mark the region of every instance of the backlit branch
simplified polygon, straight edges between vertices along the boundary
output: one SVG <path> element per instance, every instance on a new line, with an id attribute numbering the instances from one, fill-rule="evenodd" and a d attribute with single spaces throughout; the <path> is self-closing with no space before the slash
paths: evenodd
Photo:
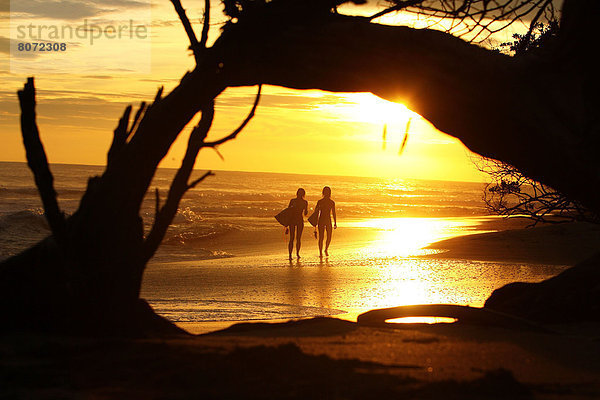
<path id="1" fill-rule="evenodd" d="M 207 171 L 201 178 L 194 180 L 190 185 L 189 179 L 196 161 L 197 156 L 211 127 L 214 116 L 214 101 L 210 101 L 202 110 L 202 115 L 198 124 L 191 132 L 186 152 L 181 165 L 176 174 L 171 184 L 165 203 L 156 214 L 154 223 L 144 243 L 144 257 L 146 261 L 152 257 L 158 248 L 164 237 L 168 228 L 176 214 L 181 200 L 185 193 L 207 177 L 213 174 Z M 158 203 L 158 192 L 157 194 L 157 205 Z"/>
<path id="2" fill-rule="evenodd" d="M 373 15 L 368 19 L 372 20 L 393 12 L 402 11 L 423 16 L 432 22 L 429 27 L 442 26 L 446 22 L 450 24 L 446 31 L 460 37 L 469 36 L 468 40 L 479 43 L 485 41 L 493 34 L 507 28 L 517 21 L 529 20 L 530 29 L 547 13 L 546 19 L 551 20 L 554 14 L 553 0 L 466 0 L 462 1 L 448 0 L 388 0 L 391 6 Z"/>
<path id="3" fill-rule="evenodd" d="M 53 234 L 59 243 L 64 239 L 65 221 L 65 217 L 58 204 L 57 195 L 53 183 L 54 178 L 50 170 L 45 151 L 39 135 L 36 119 L 36 113 L 35 109 L 36 105 L 34 78 L 28 78 L 27 82 L 24 86 L 23 90 L 18 91 L 18 95 L 21 111 L 21 126 L 23 142 L 25 148 L 28 165 L 32 172 L 43 204 L 46 219 Z"/>
<path id="4" fill-rule="evenodd" d="M 129 122 L 130 115 L 132 110 L 132 106 L 130 105 L 126 107 L 126 108 L 122 116 L 119 121 L 117 126 L 113 132 L 113 140 L 107 154 L 107 163 L 111 163 L 115 159 L 116 155 L 120 153 L 126 143 L 129 132 L 128 126 Z"/>
<path id="5" fill-rule="evenodd" d="M 583 221 L 595 223 L 600 223 L 600 217 L 576 201 L 570 199 L 561 193 L 524 175 L 516 168 L 500 161 L 488 159 L 484 159 L 474 162 L 479 170 L 488 174 L 492 181 L 486 185 L 483 199 L 489 212 L 508 217 L 526 218 L 532 221 L 531 226 L 541 223 L 557 223 L 573 221 Z"/>
<path id="6" fill-rule="evenodd" d="M 245 127 L 254 116 L 257 107 L 259 102 L 261 93 L 262 85 L 259 85 L 257 94 L 256 95 L 254 103 L 250 112 L 246 118 L 237 129 L 227 136 L 215 141 L 209 142 L 205 142 L 202 147 L 211 147 L 213 148 L 219 145 L 236 138 L 237 136 Z"/>
<path id="7" fill-rule="evenodd" d="M 426 0 L 415 0 L 411 1 L 398 1 L 396 5 L 391 7 L 389 7 L 367 18 L 370 20 L 376 19 L 383 16 L 393 12 L 399 11 L 411 6 L 414 6 L 420 3 L 422 3 Z"/>
<path id="8" fill-rule="evenodd" d="M 181 200 L 185 193 L 213 174 L 210 170 L 198 178 L 189 183 L 189 179 L 199 152 L 204 147 L 214 148 L 221 144 L 236 138 L 254 116 L 260 97 L 262 85 L 259 85 L 258 91 L 250 113 L 237 129 L 227 136 L 216 141 L 210 142 L 205 142 L 214 117 L 214 100 L 203 108 L 201 118 L 198 124 L 191 132 L 185 156 L 172 182 L 164 205 L 159 207 L 158 190 L 156 194 L 156 214 L 154 224 L 145 241 L 144 255 L 146 260 L 150 259 L 157 250 L 165 235 L 168 228 L 176 214 Z"/>
<path id="9" fill-rule="evenodd" d="M 540 8 L 532 20 L 530 24 L 529 28 L 527 32 L 515 50 L 515 53 L 518 54 L 527 48 L 527 44 L 531 42 L 532 36 L 534 31 L 538 25 L 539 20 L 548 6 L 552 6 L 552 0 L 547 0 L 545 5 Z"/>
<path id="10" fill-rule="evenodd" d="M 129 122 L 132 109 L 131 106 L 126 107 L 125 111 L 113 133 L 113 140 L 107 154 L 107 162 L 109 163 L 113 161 L 123 149 L 126 145 L 128 138 L 130 138 L 137 128 L 142 116 L 148 109 L 146 102 L 142 102 L 134 117 L 134 119 L 130 127 Z"/>
<path id="11" fill-rule="evenodd" d="M 180 0 L 171 0 L 171 4 L 172 3 L 184 27 L 186 33 L 190 41 L 190 46 L 195 58 L 197 64 L 200 59 L 200 46 L 190 22 L 186 14 L 185 10 L 182 6 Z"/>
<path id="12" fill-rule="evenodd" d="M 210 0 L 205 0 L 204 13 L 203 22 L 203 26 L 201 34 L 200 47 L 201 49 L 205 49 L 208 40 L 208 36 L 210 25 Z"/>

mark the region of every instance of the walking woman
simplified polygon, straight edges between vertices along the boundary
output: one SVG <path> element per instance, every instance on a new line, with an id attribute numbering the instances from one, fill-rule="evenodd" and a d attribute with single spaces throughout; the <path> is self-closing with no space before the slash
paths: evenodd
<path id="1" fill-rule="evenodd" d="M 307 215 L 308 213 L 308 202 L 304 199 L 305 195 L 305 191 L 302 187 L 297 190 L 296 198 L 291 199 L 288 206 L 291 210 L 291 215 L 289 229 L 290 237 L 288 246 L 289 254 L 289 258 L 291 261 L 294 243 L 294 239 L 296 239 L 296 253 L 298 260 L 300 257 L 301 238 L 304 226 L 304 219 L 302 214 Z"/>
<path id="2" fill-rule="evenodd" d="M 325 255 L 328 256 L 328 250 L 332 236 L 332 230 L 337 228 L 336 212 L 335 207 L 335 203 L 331 198 L 331 190 L 327 185 L 322 189 L 323 198 L 318 201 L 314 211 L 319 213 L 318 223 L 317 225 L 319 234 L 318 241 L 320 256 L 321 258 L 323 255 L 323 242 L 325 231 L 327 234 L 325 245 Z M 331 214 L 333 217 L 333 226 L 332 228 Z"/>

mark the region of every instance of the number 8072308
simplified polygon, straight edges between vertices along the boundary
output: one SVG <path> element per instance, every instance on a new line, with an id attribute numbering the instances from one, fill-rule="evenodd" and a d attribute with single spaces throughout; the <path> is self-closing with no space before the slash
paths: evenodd
<path id="1" fill-rule="evenodd" d="M 66 51 L 67 47 L 67 43 L 61 42 L 19 42 L 16 49 L 20 52 L 57 52 Z"/>

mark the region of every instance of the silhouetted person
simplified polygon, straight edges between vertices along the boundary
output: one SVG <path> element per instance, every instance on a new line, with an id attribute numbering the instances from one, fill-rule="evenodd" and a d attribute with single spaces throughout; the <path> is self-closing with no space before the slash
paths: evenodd
<path id="1" fill-rule="evenodd" d="M 307 215 L 308 211 L 308 202 L 304 199 L 305 195 L 305 189 L 299 188 L 296 195 L 297 197 L 290 200 L 288 208 L 292 209 L 292 215 L 291 215 L 289 228 L 290 236 L 288 248 L 289 252 L 289 258 L 292 259 L 292 254 L 294 242 L 296 238 L 296 250 L 297 258 L 301 258 L 299 253 L 301 245 L 301 238 L 304 226 L 304 219 L 302 214 Z"/>
<path id="2" fill-rule="evenodd" d="M 318 201 L 314 211 L 319 211 L 318 225 L 317 223 L 319 235 L 318 239 L 320 256 L 322 257 L 323 253 L 323 243 L 325 230 L 327 233 L 327 237 L 325 247 L 325 255 L 328 256 L 328 250 L 332 236 L 332 229 L 337 228 L 336 212 L 335 207 L 335 203 L 331 198 L 331 190 L 327 185 L 323 189 L 323 198 Z M 331 214 L 333 218 L 334 223 L 332 228 Z"/>

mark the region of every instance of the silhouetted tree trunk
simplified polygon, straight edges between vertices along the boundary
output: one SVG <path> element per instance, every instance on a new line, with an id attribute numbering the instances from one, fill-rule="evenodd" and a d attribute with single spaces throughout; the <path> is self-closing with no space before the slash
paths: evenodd
<path id="1" fill-rule="evenodd" d="M 152 105 L 142 105 L 130 123 L 131 107 L 127 108 L 114 133 L 114 139 L 108 154 L 107 166 L 102 176 L 90 178 L 87 189 L 76 212 L 66 220 L 58 207 L 50 173 L 35 121 L 35 91 L 32 78 L 19 93 L 22 112 L 22 132 L 28 160 L 41 195 L 52 235 L 35 246 L 0 264 L 0 301 L 4 314 L 0 326 L 4 329 L 27 329 L 76 334 L 101 334 L 134 335 L 183 333 L 177 327 L 156 315 L 147 304 L 139 298 L 142 275 L 146 264 L 158 247 L 177 210 L 181 196 L 205 177 L 189 182 L 197 154 L 204 147 L 215 147 L 235 137 L 253 116 L 258 103 L 259 94 L 249 116 L 232 134 L 214 142 L 205 141 L 214 111 L 214 99 L 224 88 L 217 60 L 196 42 L 194 49 L 197 61 L 195 70 L 185 75 L 179 86 L 164 98 L 160 89 Z M 164 205 L 157 199 L 157 211 L 153 228 L 145 238 L 139 210 L 158 165 L 182 129 L 200 111 L 203 116 L 191 135 L 183 162 L 173 181 Z M 183 22 L 189 24 L 178 1 L 173 0 Z"/>
<path id="2" fill-rule="evenodd" d="M 102 176 L 91 178 L 78 210 L 65 221 L 59 219 L 60 212 L 50 213 L 45 200 L 44 205 L 49 221 L 60 220 L 54 224 L 50 223 L 52 235 L 34 247 L 0 264 L 0 293 L 5 317 L 2 324 L 10 328 L 29 328 L 74 333 L 109 333 L 138 335 L 145 331 L 179 332 L 171 324 L 157 317 L 139 297 L 142 274 L 146 263 L 158 246 L 144 239 L 143 225 L 139 213 L 140 206 L 158 164 L 182 128 L 198 111 L 200 107 L 212 106 L 212 100 L 218 92 L 216 86 L 193 78 L 198 75 L 184 76 L 184 84 L 163 99 L 159 94 L 153 103 L 129 126 L 130 107 L 117 127 L 106 170 Z M 27 140 L 36 129 L 27 128 L 35 125 L 35 93 L 32 79 L 19 94 L 23 114 L 23 135 L 29 160 L 45 159 L 43 148 L 39 146 L 33 151 Z M 196 156 L 210 126 L 203 117 L 199 125 L 201 137 L 191 156 L 187 156 L 178 175 L 184 174 L 172 188 L 180 194 L 167 202 L 169 210 L 175 206 L 175 211 L 183 193 L 188 189 L 188 179 Z M 156 236 L 155 230 L 165 231 L 172 219 L 163 219 L 159 211 L 152 236 Z M 53 198 L 53 189 L 45 189 L 38 183 L 42 197 Z M 39 181 L 46 186 L 51 177 L 46 164 L 46 173 Z M 191 83 L 197 83 L 201 90 L 190 92 Z M 205 111 L 202 116 L 209 115 L 212 122 L 212 111 Z M 57 208 L 55 197 L 51 203 Z M 62 224 L 59 231 L 54 225 Z"/>

